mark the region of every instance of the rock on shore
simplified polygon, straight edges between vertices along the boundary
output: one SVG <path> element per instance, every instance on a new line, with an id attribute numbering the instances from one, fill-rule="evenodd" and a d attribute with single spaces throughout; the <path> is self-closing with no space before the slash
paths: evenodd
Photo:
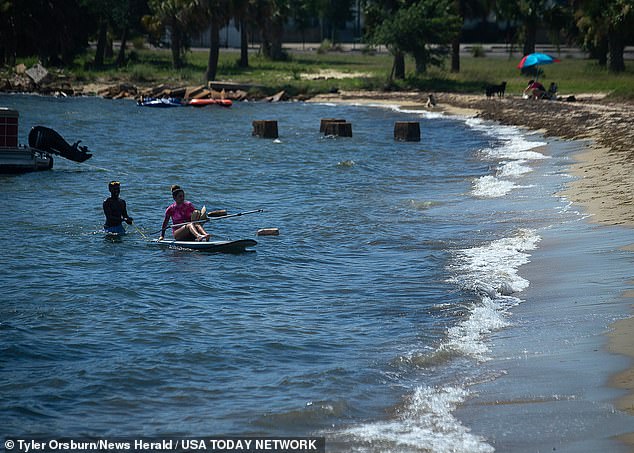
<path id="1" fill-rule="evenodd" d="M 61 70 L 50 71 L 39 64 L 34 65 L 28 69 L 21 63 L 15 67 L 13 71 L 0 77 L 0 92 L 37 93 L 47 95 L 72 96 L 99 96 L 109 99 L 137 99 L 141 97 L 176 97 L 188 100 L 205 98 L 224 99 L 239 101 L 247 99 L 249 86 L 242 84 L 234 84 L 227 82 L 212 82 L 206 85 L 198 86 L 173 86 L 165 84 L 153 85 L 138 85 L 128 82 L 100 81 L 85 83 L 76 80 L 72 81 Z M 265 100 L 272 101 L 286 100 L 287 96 L 282 92 Z"/>

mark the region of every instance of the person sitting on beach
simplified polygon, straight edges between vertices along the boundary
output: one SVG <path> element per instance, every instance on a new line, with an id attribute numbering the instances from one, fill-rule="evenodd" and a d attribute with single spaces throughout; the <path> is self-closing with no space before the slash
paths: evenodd
<path id="1" fill-rule="evenodd" d="M 545 88 L 542 84 L 534 80 L 529 80 L 528 84 L 523 93 L 524 98 L 541 99 L 543 98 L 546 92 Z"/>
<path id="2" fill-rule="evenodd" d="M 122 221 L 125 221 L 129 225 L 133 223 L 133 219 L 128 216 L 126 202 L 119 197 L 120 193 L 120 182 L 116 181 L 111 181 L 108 186 L 111 196 L 103 201 L 103 209 L 106 219 L 104 226 L 104 230 L 108 233 L 125 234 L 126 230 L 122 225 Z"/>
<path id="3" fill-rule="evenodd" d="M 556 83 L 551 81 L 548 91 L 545 96 L 548 99 L 552 100 L 556 100 L 557 98 L 557 93 L 558 87 Z"/>
<path id="4" fill-rule="evenodd" d="M 166 209 L 161 234 L 158 240 L 163 240 L 170 218 L 172 221 L 173 225 L 181 225 L 172 228 L 173 236 L 175 240 L 184 241 L 189 241 L 193 240 L 200 241 L 209 241 L 210 235 L 204 229 L 202 225 L 198 220 L 203 220 L 207 218 L 205 207 L 199 212 L 191 202 L 185 200 L 185 192 L 179 185 L 173 185 L 171 189 L 174 202 Z"/>

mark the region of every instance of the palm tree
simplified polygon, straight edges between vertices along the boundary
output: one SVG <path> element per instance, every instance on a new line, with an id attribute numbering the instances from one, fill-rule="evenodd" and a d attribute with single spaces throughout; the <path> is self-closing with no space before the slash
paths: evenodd
<path id="1" fill-rule="evenodd" d="M 197 8 L 200 13 L 198 25 L 201 27 L 205 24 L 209 27 L 210 37 L 210 48 L 207 67 L 205 74 L 205 80 L 210 81 L 215 80 L 217 72 L 219 55 L 220 41 L 220 31 L 228 22 L 231 16 L 230 12 L 231 0 L 196 0 Z"/>
<path id="2" fill-rule="evenodd" d="M 451 45 L 451 72 L 456 73 L 460 73 L 460 53 L 461 33 L 462 25 L 467 18 L 478 17 L 485 18 L 493 8 L 493 0 L 454 0 L 454 13 L 458 15 L 461 23 L 460 30 L 453 39 Z"/>
<path id="3" fill-rule="evenodd" d="M 409 4 L 404 1 L 394 0 L 369 0 L 366 4 L 364 10 L 366 22 L 366 35 L 365 39 L 371 43 L 380 44 L 376 39 L 378 31 L 385 17 L 391 17 L 401 8 L 406 8 Z M 397 79 L 401 80 L 405 78 L 405 53 L 401 50 L 395 47 L 390 47 L 390 51 L 393 56 L 393 63 L 390 75 L 390 80 Z"/>
<path id="4" fill-rule="evenodd" d="M 241 50 L 240 55 L 239 66 L 246 69 L 249 65 L 248 54 L 248 25 L 253 15 L 253 2 L 250 0 L 232 0 L 231 10 L 234 20 L 240 31 L 240 46 Z"/>
<path id="5" fill-rule="evenodd" d="M 174 69 L 181 69 L 184 65 L 184 59 L 183 54 L 188 46 L 189 31 L 192 24 L 196 23 L 197 17 L 198 5 L 196 0 L 149 0 L 148 5 L 151 11 L 150 15 L 144 16 L 143 21 L 146 28 L 160 40 L 165 33 L 168 33 L 172 55 L 172 61 Z"/>
<path id="6" fill-rule="evenodd" d="M 630 0 L 580 0 L 573 3 L 576 12 L 577 24 L 582 33 L 584 45 L 598 57 L 600 63 L 605 63 L 610 72 L 621 72 L 625 70 L 625 65 L 623 55 L 626 42 L 634 37 L 634 6 Z"/>

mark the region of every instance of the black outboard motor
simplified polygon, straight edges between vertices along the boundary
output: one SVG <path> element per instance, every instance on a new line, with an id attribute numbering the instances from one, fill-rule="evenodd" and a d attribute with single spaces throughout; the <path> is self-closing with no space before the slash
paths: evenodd
<path id="1" fill-rule="evenodd" d="M 79 146 L 80 140 L 72 145 L 65 141 L 63 137 L 54 130 L 43 126 L 36 126 L 31 129 L 28 138 L 28 142 L 30 147 L 46 152 L 57 154 L 67 159 L 77 162 L 83 162 L 93 156 L 85 146 Z"/>

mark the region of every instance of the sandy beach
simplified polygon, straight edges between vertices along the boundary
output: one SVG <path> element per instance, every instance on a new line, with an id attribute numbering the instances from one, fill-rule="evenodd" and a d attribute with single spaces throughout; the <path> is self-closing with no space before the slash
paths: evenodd
<path id="1" fill-rule="evenodd" d="M 453 107 L 475 109 L 477 116 L 507 124 L 543 131 L 545 135 L 577 140 L 588 140 L 586 151 L 577 156 L 578 161 L 571 166 L 571 173 L 578 178 L 561 194 L 584 208 L 591 216 L 591 220 L 601 224 L 634 227 L 634 129 L 631 124 L 634 117 L 634 105 L 603 102 L 595 96 L 578 96 L 577 102 L 547 101 L 532 101 L 514 97 L 493 100 L 479 99 L 472 96 L 444 95 L 439 97 L 449 104 L 448 111 Z M 629 318 L 615 323 L 609 335 L 609 351 L 634 358 L 634 318 Z M 629 394 L 615 403 L 618 409 L 634 414 L 634 367 L 612 377 L 610 384 L 615 387 L 627 390 Z M 623 295 L 630 298 L 634 297 L 634 291 L 628 291 Z M 626 440 L 634 446 L 634 433 Z M 634 252 L 634 243 L 626 248 Z"/>
<path id="2" fill-rule="evenodd" d="M 634 228 L 634 132 L 632 121 L 634 117 L 634 105 L 609 102 L 601 95 L 576 95 L 574 101 L 542 101 L 522 99 L 519 95 L 488 99 L 483 95 L 465 95 L 449 93 L 433 93 L 438 104 L 430 110 L 456 115 L 477 117 L 541 132 L 545 135 L 568 140 L 582 140 L 586 150 L 577 155 L 577 161 L 572 164 L 569 172 L 577 178 L 560 194 L 584 208 L 593 223 Z M 426 107 L 427 96 L 417 92 L 399 93 L 342 92 L 335 94 L 319 96 L 311 100 L 319 102 L 336 102 L 398 105 L 405 108 L 431 109 Z M 608 350 L 634 359 L 634 316 L 613 324 L 610 332 Z M 628 391 L 626 395 L 615 402 L 617 408 L 634 415 L 634 367 L 612 376 L 610 386 Z M 622 439 L 634 447 L 634 433 Z M 626 292 L 623 297 L 634 298 L 634 290 Z M 625 248 L 634 253 L 634 243 Z"/>

